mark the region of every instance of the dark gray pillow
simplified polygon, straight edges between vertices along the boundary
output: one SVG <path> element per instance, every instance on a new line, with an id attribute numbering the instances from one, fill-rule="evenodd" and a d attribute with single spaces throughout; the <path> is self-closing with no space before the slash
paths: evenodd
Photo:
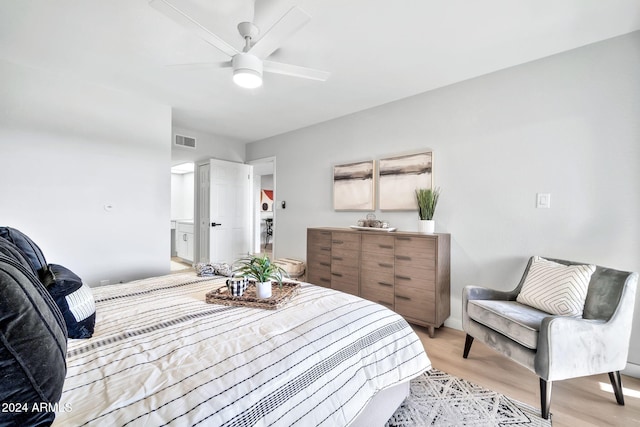
<path id="1" fill-rule="evenodd" d="M 47 262 L 40 248 L 27 235 L 16 229 L 9 227 L 0 227 L 0 236 L 14 244 L 19 249 L 30 264 L 34 273 L 41 279 L 47 267 Z"/>
<path id="2" fill-rule="evenodd" d="M 69 338 L 80 339 L 90 338 L 93 335 L 95 323 L 95 302 L 92 291 L 88 285 L 84 284 L 78 276 L 66 267 L 55 264 L 49 264 L 47 273 L 42 282 L 58 306 L 64 318 L 67 328 Z"/>
<path id="3" fill-rule="evenodd" d="M 66 372 L 66 326 L 59 310 L 47 291 L 34 274 L 14 259 L 0 253 L 0 402 L 20 404 L 20 406 L 8 407 L 0 411 L 0 426 L 41 426 L 50 425 L 56 416 L 51 407 L 60 400 Z"/>

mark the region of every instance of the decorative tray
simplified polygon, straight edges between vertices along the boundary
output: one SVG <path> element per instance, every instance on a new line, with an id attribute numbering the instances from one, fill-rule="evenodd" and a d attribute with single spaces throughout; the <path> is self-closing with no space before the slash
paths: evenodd
<path id="1" fill-rule="evenodd" d="M 264 299 L 257 298 L 255 282 L 252 280 L 242 296 L 232 296 L 229 291 L 226 285 L 211 291 L 206 294 L 206 303 L 217 304 L 232 306 L 242 306 L 275 310 L 281 307 L 290 301 L 299 291 L 300 283 L 282 281 L 282 290 L 277 282 L 272 282 L 272 297 Z"/>
<path id="2" fill-rule="evenodd" d="M 393 227 L 388 228 L 368 227 L 361 226 L 351 225 L 350 228 L 359 230 L 368 231 L 392 232 L 393 232 L 397 230 L 397 228 Z"/>

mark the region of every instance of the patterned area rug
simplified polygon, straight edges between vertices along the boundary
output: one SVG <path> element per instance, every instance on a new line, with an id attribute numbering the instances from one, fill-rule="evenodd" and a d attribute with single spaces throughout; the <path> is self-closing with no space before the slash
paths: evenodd
<path id="1" fill-rule="evenodd" d="M 539 415 L 540 411 L 527 405 L 510 399 L 499 393 L 484 388 L 467 381 L 437 370 L 433 369 L 411 381 L 409 396 L 386 424 L 387 427 L 446 426 L 542 426 L 546 427 L 551 426 L 551 421 L 542 419 Z"/>

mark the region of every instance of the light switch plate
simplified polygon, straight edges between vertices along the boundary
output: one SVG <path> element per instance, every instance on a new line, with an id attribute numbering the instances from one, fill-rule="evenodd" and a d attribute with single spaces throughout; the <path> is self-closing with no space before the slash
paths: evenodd
<path id="1" fill-rule="evenodd" d="M 537 193 L 536 204 L 536 208 L 550 208 L 550 193 Z"/>

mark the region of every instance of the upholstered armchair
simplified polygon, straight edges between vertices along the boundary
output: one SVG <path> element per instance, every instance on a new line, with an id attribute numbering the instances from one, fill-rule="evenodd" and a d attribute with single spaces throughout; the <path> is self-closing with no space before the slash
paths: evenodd
<path id="1" fill-rule="evenodd" d="M 475 338 L 537 374 L 540 378 L 540 391 L 541 413 L 545 420 L 549 418 L 552 381 L 604 373 L 608 373 L 618 404 L 624 405 L 620 371 L 626 367 L 632 322 L 638 273 L 620 271 L 599 266 L 590 266 L 569 261 L 531 257 L 518 286 L 514 290 L 506 292 L 468 285 L 463 291 L 463 329 L 467 333 L 463 356 L 466 360 Z M 531 306 L 525 297 L 533 296 L 533 300 L 542 297 L 545 310 Z M 544 282 L 555 273 L 567 286 Z M 562 311 L 567 309 L 575 311 L 568 315 L 549 314 L 550 311 Z M 580 280 L 586 280 L 583 291 L 580 291 Z M 540 270 L 540 262 L 550 269 Z M 581 292 L 585 293 L 581 307 Z M 563 273 L 565 267 L 571 271 Z"/>

